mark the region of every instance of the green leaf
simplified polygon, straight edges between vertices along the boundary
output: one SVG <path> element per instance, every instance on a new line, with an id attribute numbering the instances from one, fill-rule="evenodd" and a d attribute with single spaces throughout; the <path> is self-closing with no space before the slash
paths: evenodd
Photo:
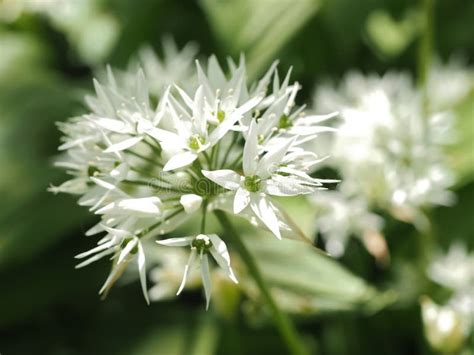
<path id="1" fill-rule="evenodd" d="M 253 77 L 272 61 L 277 53 L 317 11 L 321 2 L 317 0 L 262 0 L 258 1 L 250 0 L 229 0 L 225 1 L 215 0 L 201 0 L 201 5 L 205 12 L 216 36 L 221 42 L 225 50 L 234 55 L 244 52 L 247 58 L 249 77 Z"/>
<path id="2" fill-rule="evenodd" d="M 380 293 L 359 277 L 353 274 L 339 263 L 314 247 L 302 242 L 284 239 L 280 241 L 269 237 L 252 236 L 245 239 L 245 243 L 254 255 L 261 270 L 268 283 L 273 287 L 275 296 L 282 307 L 291 312 L 303 314 L 320 313 L 334 311 L 344 311 L 363 310 L 371 312 L 376 311 L 395 300 L 392 292 Z"/>

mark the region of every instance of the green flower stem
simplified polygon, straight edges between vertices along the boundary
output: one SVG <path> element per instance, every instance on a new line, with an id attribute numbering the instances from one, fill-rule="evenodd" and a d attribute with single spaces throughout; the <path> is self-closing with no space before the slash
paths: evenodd
<path id="1" fill-rule="evenodd" d="M 434 6 L 435 0 L 421 0 L 421 10 L 422 14 L 421 29 L 421 33 L 418 51 L 418 87 L 422 90 L 425 109 L 426 112 L 428 109 L 428 101 L 426 89 L 433 53 L 433 42 L 434 36 L 433 32 L 434 14 Z"/>
<path id="2" fill-rule="evenodd" d="M 422 95 L 422 107 L 424 118 L 424 130 L 425 134 L 424 139 L 427 139 L 429 127 L 430 105 L 427 88 L 432 62 L 434 48 L 434 34 L 435 0 L 420 0 L 421 12 L 421 23 L 420 36 L 418 50 L 418 60 L 417 64 L 418 78 L 418 87 Z M 431 224 L 428 229 L 421 231 L 419 236 L 420 262 L 422 269 L 426 270 L 430 262 L 432 254 L 432 250 L 435 244 L 435 236 Z"/>
<path id="3" fill-rule="evenodd" d="M 272 314 L 274 322 L 286 344 L 290 353 L 294 355 L 307 355 L 308 353 L 301 342 L 294 326 L 290 320 L 279 308 L 274 300 L 266 283 L 253 257 L 241 239 L 230 221 L 224 212 L 220 211 L 214 211 L 215 214 L 220 223 L 225 230 L 231 243 L 237 251 L 247 267 L 249 273 L 253 278 L 257 285 L 264 299 Z"/>

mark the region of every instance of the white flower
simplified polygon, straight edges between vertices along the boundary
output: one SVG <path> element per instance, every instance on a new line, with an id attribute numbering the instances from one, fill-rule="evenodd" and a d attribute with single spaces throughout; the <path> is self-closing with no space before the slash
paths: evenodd
<path id="1" fill-rule="evenodd" d="M 326 250 L 335 257 L 339 257 L 343 255 L 347 242 L 352 235 L 364 240 L 364 238 L 372 233 L 380 233 L 383 225 L 383 219 L 369 210 L 366 202 L 360 198 L 348 198 L 341 193 L 336 191 L 323 191 L 311 196 L 311 202 L 316 206 L 317 210 L 316 224 L 326 243 Z"/>
<path id="2" fill-rule="evenodd" d="M 446 255 L 439 255 L 431 264 L 428 270 L 428 274 L 432 280 L 446 287 L 456 290 L 461 290 L 470 285 L 474 285 L 474 254 L 469 254 L 465 246 L 456 242 L 450 248 Z"/>
<path id="3" fill-rule="evenodd" d="M 173 127 L 175 131 L 155 136 L 165 147 L 169 146 L 178 151 L 165 165 L 164 170 L 168 171 L 184 167 L 195 161 L 199 154 L 216 145 L 223 137 L 238 121 L 261 101 L 261 96 L 252 97 L 239 105 L 239 94 L 244 84 L 244 75 L 243 68 L 233 74 L 232 78 L 227 82 L 224 75 L 215 58 L 211 57 L 209 62 L 210 70 L 214 69 L 209 75 L 210 77 L 217 76 L 216 80 L 221 84 L 228 96 L 223 99 L 219 97 L 219 90 L 213 93 L 211 84 L 208 79 L 202 72 L 198 63 L 200 85 L 192 98 L 183 90 L 177 87 L 179 97 L 170 96 L 170 102 L 169 106 Z"/>
<path id="4" fill-rule="evenodd" d="M 114 261 L 113 267 L 99 294 L 106 293 L 112 286 L 131 261 L 136 257 L 143 294 L 147 303 L 149 302 L 146 284 L 146 273 L 145 256 L 142 244 L 140 240 L 137 236 L 133 235 L 126 229 L 127 225 L 125 224 L 123 229 L 116 229 L 105 226 L 102 227 L 107 231 L 107 235 L 99 242 L 97 247 L 75 256 L 80 259 L 91 256 L 90 258 L 75 267 L 80 268 L 111 254 Z"/>
<path id="5" fill-rule="evenodd" d="M 469 334 L 469 328 L 467 328 L 465 320 L 461 314 L 448 305 L 440 306 L 436 304 L 428 298 L 424 298 L 421 303 L 422 307 L 422 318 L 425 331 L 425 335 L 432 347 L 436 350 L 445 353 L 454 353 L 458 351 Z"/>
<path id="6" fill-rule="evenodd" d="M 321 86 L 315 99 L 316 110 L 340 109 L 342 120 L 336 127 L 340 132 L 333 136 L 331 165 L 341 171 L 342 177 L 341 191 L 348 196 L 362 195 L 368 203 L 387 210 L 400 219 L 414 222 L 419 228 L 424 228 L 425 220 L 422 208 L 431 205 L 450 205 L 453 201 L 453 195 L 446 189 L 453 184 L 453 176 L 447 167 L 442 149 L 443 145 L 452 141 L 452 117 L 445 113 L 426 113 L 421 95 L 415 88 L 408 75 L 389 73 L 381 77 L 376 75 L 364 76 L 358 73 L 349 73 L 345 78 L 337 90 L 327 86 Z"/>
<path id="7" fill-rule="evenodd" d="M 474 69 L 467 67 L 463 58 L 457 57 L 452 57 L 447 64 L 442 64 L 439 60 L 434 62 L 428 76 L 427 91 L 427 95 L 430 99 L 430 104 L 434 110 L 442 110 L 451 109 L 468 95 L 470 91 L 474 89 Z"/>
<path id="8" fill-rule="evenodd" d="M 189 43 L 179 50 L 173 39 L 169 37 L 165 37 L 162 42 L 163 52 L 163 57 L 160 59 L 150 47 L 145 47 L 140 50 L 138 54 L 138 64 L 143 68 L 151 93 L 158 97 L 162 96 L 168 86 L 176 84 L 186 88 L 194 86 L 195 76 L 192 69 L 194 60 L 197 53 L 197 46 L 193 43 Z M 131 68 L 138 66 L 134 62 Z"/>
<path id="9" fill-rule="evenodd" d="M 472 330 L 474 326 L 474 253 L 468 253 L 465 245 L 458 243 L 454 243 L 449 249 L 446 255 L 438 255 L 428 267 L 427 274 L 431 279 L 439 284 L 452 290 L 453 294 L 446 304 L 446 305 L 439 309 L 440 315 L 444 311 L 446 319 L 448 313 L 452 317 L 456 317 L 459 324 L 457 331 L 460 332 L 459 336 L 466 337 Z M 428 307 L 437 308 L 434 304 L 430 305 L 427 301 L 427 305 L 423 304 L 423 310 L 424 320 L 431 314 L 435 314 L 434 310 L 429 311 Z M 444 333 L 448 333 L 448 329 L 447 324 L 441 324 L 441 318 L 438 318 L 438 328 L 446 329 Z M 446 337 L 447 342 L 450 337 Z"/>
<path id="10" fill-rule="evenodd" d="M 148 249 L 147 261 L 158 264 L 150 270 L 149 275 L 150 279 L 154 284 L 149 290 L 149 296 L 151 301 L 157 301 L 169 299 L 174 297 L 181 284 L 183 275 L 182 271 L 188 261 L 189 253 L 183 249 L 156 246 Z M 189 273 L 187 282 L 185 288 L 192 289 L 202 286 L 201 277 L 197 269 L 192 269 Z"/>
<path id="11" fill-rule="evenodd" d="M 260 158 L 258 143 L 258 124 L 252 120 L 243 152 L 243 176 L 232 170 L 201 171 L 205 176 L 217 184 L 227 189 L 235 191 L 234 202 L 234 213 L 238 214 L 249 205 L 257 216 L 277 238 L 281 239 L 278 219 L 276 213 L 277 209 L 268 198 L 267 195 L 288 196 L 311 193 L 322 186 L 321 181 L 313 178 L 301 171 L 296 170 L 283 164 L 285 156 L 294 142 L 295 138 L 289 139 L 281 145 L 274 147 Z"/>
<path id="12" fill-rule="evenodd" d="M 230 265 L 230 257 L 225 244 L 217 235 L 213 234 L 206 235 L 202 234 L 197 236 L 193 236 L 177 238 L 170 238 L 156 242 L 162 245 L 178 247 L 187 246 L 191 246 L 191 252 L 185 268 L 182 282 L 178 291 L 177 296 L 181 293 L 185 286 L 192 268 L 195 266 L 197 257 L 199 257 L 201 271 L 201 275 L 205 292 L 206 300 L 206 308 L 210 307 L 209 306 L 211 295 L 211 283 L 208 258 L 208 254 L 210 253 L 219 266 L 232 281 L 237 284 L 238 282 Z"/>

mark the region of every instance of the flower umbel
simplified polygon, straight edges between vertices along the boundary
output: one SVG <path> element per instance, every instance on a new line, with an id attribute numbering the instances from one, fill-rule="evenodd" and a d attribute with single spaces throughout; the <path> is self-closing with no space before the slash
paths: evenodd
<path id="1" fill-rule="evenodd" d="M 236 283 L 226 245 L 216 234 L 206 234 L 206 215 L 219 206 L 215 201 L 232 200 L 233 212 L 253 221 L 257 220 L 277 237 L 281 239 L 282 214 L 272 200 L 272 196 L 291 196 L 312 193 L 323 188 L 323 183 L 335 181 L 314 178 L 310 174 L 324 158 L 304 149 L 304 143 L 314 139 L 322 133 L 335 130 L 318 124 L 335 115 L 305 116 L 302 108 L 294 108 L 296 95 L 300 87 L 297 83 L 290 84 L 290 71 L 281 83 L 274 64 L 255 85 L 248 85 L 244 58 L 237 63 L 229 59 L 229 74 L 225 73 L 214 56 L 210 57 L 205 71 L 197 61 L 195 73 L 185 78 L 180 70 L 176 70 L 176 79 L 166 78 L 172 85 L 155 87 L 150 95 L 148 88 L 154 69 L 164 70 L 163 64 L 147 54 L 144 72 L 140 68 L 132 80 L 130 75 L 117 79 L 109 67 L 107 74 L 107 84 L 94 82 L 96 96 L 86 98 L 90 112 L 59 125 L 64 134 L 60 150 L 65 153 L 58 165 L 67 169 L 72 179 L 50 190 L 81 195 L 79 202 L 101 217 L 101 221 L 85 234 L 90 235 L 105 233 L 97 247 L 77 256 L 90 258 L 78 266 L 83 266 L 107 256 L 112 256 L 113 268 L 101 292 L 106 293 L 132 261 L 137 260 L 141 284 L 147 301 L 145 261 L 145 248 L 152 247 L 143 240 L 166 234 L 195 214 L 202 214 L 202 224 L 195 236 L 159 240 L 161 245 L 189 247 L 191 252 L 178 293 L 182 291 L 195 263 L 199 262 L 208 307 L 211 296 L 209 254 L 229 278 Z M 188 73 L 189 49 L 179 68 Z M 157 299 L 168 293 L 169 289 L 159 289 Z"/>

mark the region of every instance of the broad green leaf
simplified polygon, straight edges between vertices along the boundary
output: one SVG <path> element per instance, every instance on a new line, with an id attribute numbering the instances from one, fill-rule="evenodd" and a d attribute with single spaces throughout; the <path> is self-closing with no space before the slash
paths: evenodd
<path id="1" fill-rule="evenodd" d="M 335 311 L 349 311 L 358 310 L 375 311 L 394 300 L 394 294 L 389 292 L 385 293 L 379 293 L 362 279 L 353 274 L 335 260 L 313 247 L 303 242 L 285 239 L 280 241 L 269 237 L 252 236 L 245 238 L 245 242 L 254 256 L 266 279 L 274 289 L 275 296 L 282 307 L 291 312 L 308 315 L 308 314 Z"/>
<path id="2" fill-rule="evenodd" d="M 259 73 L 265 65 L 272 61 L 277 53 L 317 11 L 321 2 L 317 0 L 230 0 L 226 1 L 214 0 L 201 0 L 201 4 L 207 16 L 215 34 L 229 53 L 236 55 L 242 52 L 246 54 L 249 73 L 250 78 Z"/>

